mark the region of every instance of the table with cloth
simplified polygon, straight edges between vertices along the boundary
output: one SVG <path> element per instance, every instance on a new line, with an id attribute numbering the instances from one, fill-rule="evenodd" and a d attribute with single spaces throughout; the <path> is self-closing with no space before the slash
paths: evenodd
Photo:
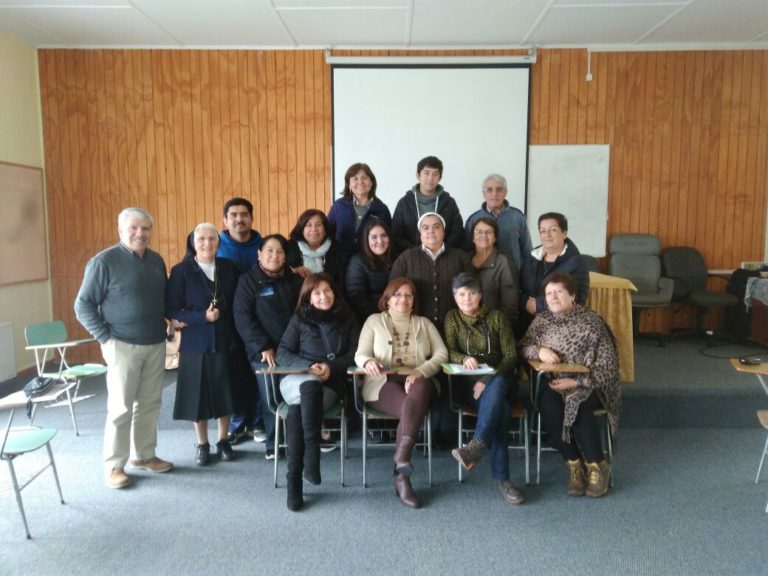
<path id="1" fill-rule="evenodd" d="M 616 338 L 620 362 L 620 378 L 622 382 L 634 382 L 634 355 L 631 292 L 638 290 L 631 281 L 626 279 L 590 271 L 590 288 L 587 306 L 596 312 L 604 319 Z"/>

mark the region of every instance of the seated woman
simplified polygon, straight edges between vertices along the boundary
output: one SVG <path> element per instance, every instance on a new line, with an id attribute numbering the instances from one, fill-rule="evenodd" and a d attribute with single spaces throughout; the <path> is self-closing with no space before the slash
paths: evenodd
<path id="1" fill-rule="evenodd" d="M 389 228 L 391 224 L 391 215 L 387 206 L 376 196 L 377 182 L 375 175 L 367 164 L 358 162 L 351 165 L 346 171 L 344 179 L 345 185 L 341 193 L 341 197 L 334 202 L 328 214 L 328 220 L 335 228 L 335 240 L 339 242 L 344 249 L 350 252 L 359 252 L 364 240 L 362 232 L 371 219 L 383 220 Z"/>
<path id="2" fill-rule="evenodd" d="M 211 223 L 200 223 L 193 232 L 195 255 L 172 268 L 166 291 L 166 308 L 168 317 L 184 323 L 173 416 L 175 420 L 193 420 L 197 436 L 196 465 L 203 466 L 210 462 L 210 445 L 208 439 L 208 419 L 218 419 L 218 433 L 217 452 L 222 460 L 229 461 L 235 457 L 227 439 L 229 422 L 233 409 L 231 388 L 232 372 L 232 352 L 236 344 L 232 308 L 237 280 L 236 269 L 230 260 L 215 257 L 219 243 L 218 231 Z"/>
<path id="3" fill-rule="evenodd" d="M 373 408 L 399 418 L 396 436 L 396 448 L 394 456 L 394 488 L 402 503 L 416 509 L 420 504 L 409 480 L 412 473 L 411 455 L 421 425 L 429 406 L 432 388 L 431 377 L 438 373 L 442 363 L 447 361 L 448 355 L 447 350 L 436 328 L 428 319 L 416 315 L 415 303 L 416 293 L 413 283 L 407 278 L 401 277 L 389 281 L 379 302 L 380 313 L 368 317 L 361 332 L 354 363 L 366 370 L 362 391 L 363 400 Z M 388 368 L 409 371 L 406 375 L 385 374 Z"/>
<path id="4" fill-rule="evenodd" d="M 333 226 L 322 211 L 317 209 L 308 209 L 299 216 L 297 223 L 290 233 L 290 240 L 288 252 L 286 256 L 287 265 L 295 272 L 305 278 L 312 273 L 326 272 L 331 276 L 337 288 L 343 290 L 343 286 L 349 255 L 333 237 Z"/>
<path id="5" fill-rule="evenodd" d="M 324 410 L 334 405 L 343 393 L 347 368 L 353 364 L 353 357 L 360 331 L 359 325 L 355 316 L 341 298 L 330 275 L 326 273 L 308 275 L 302 286 L 295 313 L 284 332 L 277 351 L 277 361 L 280 365 L 307 368 L 307 374 L 286 375 L 280 382 L 280 391 L 289 408 L 286 424 L 287 458 L 287 507 L 294 512 L 303 506 L 302 470 L 306 479 L 313 484 L 321 484 L 320 463 L 321 426 Z"/>
<path id="6" fill-rule="evenodd" d="M 350 305 L 357 314 L 362 324 L 370 315 L 378 312 L 378 302 L 386 286 L 392 265 L 390 233 L 388 225 L 382 220 L 374 218 L 368 221 L 363 232 L 363 239 L 360 253 L 353 255 L 346 270 L 346 294 Z"/>
<path id="7" fill-rule="evenodd" d="M 476 272 L 482 288 L 483 304 L 488 309 L 499 309 L 507 318 L 511 326 L 515 326 L 519 310 L 519 272 L 513 260 L 497 248 L 498 234 L 498 227 L 496 221 L 489 217 L 481 217 L 474 221 L 470 229 L 470 233 L 474 249 L 470 255 L 472 264 Z"/>
<path id="8" fill-rule="evenodd" d="M 477 422 L 474 436 L 468 445 L 453 450 L 452 455 L 467 470 L 472 470 L 490 447 L 492 475 L 497 482 L 504 501 L 509 504 L 519 504 L 525 501 L 509 480 L 508 436 L 510 404 L 509 399 L 516 396 L 515 375 L 516 357 L 515 340 L 507 318 L 497 309 L 490 310 L 481 304 L 483 290 L 477 278 L 471 274 L 463 273 L 456 276 L 451 285 L 458 309 L 448 311 L 445 321 L 446 344 L 449 352 L 450 362 L 463 365 L 466 370 L 476 370 L 480 364 L 487 364 L 495 370 L 497 374 L 474 377 L 458 377 L 453 380 L 462 387 L 459 395 L 463 404 L 473 407 L 477 412 Z"/>
<path id="9" fill-rule="evenodd" d="M 576 284 L 576 304 L 585 305 L 589 294 L 589 273 L 577 247 L 568 236 L 568 222 L 563 214 L 552 212 L 540 215 L 538 225 L 541 243 L 530 254 L 525 255 L 520 277 L 521 291 L 521 316 L 518 325 L 518 335 L 524 333 L 535 315 L 548 308 L 542 290 L 544 278 L 555 272 L 566 273 L 574 277 Z"/>
<path id="10" fill-rule="evenodd" d="M 549 383 L 538 392 L 538 408 L 551 443 L 560 453 L 568 466 L 570 477 L 567 494 L 575 496 L 586 494 L 597 498 L 607 492 L 610 478 L 610 465 L 604 460 L 598 423 L 593 410 L 602 406 L 606 410 L 611 434 L 616 435 L 621 401 L 618 354 L 614 338 L 602 319 L 597 313 L 576 303 L 576 280 L 571 276 L 556 272 L 544 279 L 543 288 L 549 310 L 538 313 L 521 343 L 524 357 L 548 363 L 571 363 L 585 365 L 590 372 L 581 374 L 566 374 L 552 373 Z"/>

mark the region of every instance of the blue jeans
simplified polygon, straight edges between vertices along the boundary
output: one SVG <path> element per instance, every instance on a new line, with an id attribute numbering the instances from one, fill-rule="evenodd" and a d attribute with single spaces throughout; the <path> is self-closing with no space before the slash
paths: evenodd
<path id="1" fill-rule="evenodd" d="M 464 378 L 462 383 L 463 401 L 477 411 L 477 422 L 474 437 L 482 440 L 489 449 L 489 454 L 491 463 L 492 475 L 496 480 L 509 480 L 508 433 L 509 429 L 510 407 L 508 396 L 509 381 L 507 375 L 495 374 L 487 384 L 479 399 L 475 401 L 472 391 L 476 380 L 470 377 Z"/>

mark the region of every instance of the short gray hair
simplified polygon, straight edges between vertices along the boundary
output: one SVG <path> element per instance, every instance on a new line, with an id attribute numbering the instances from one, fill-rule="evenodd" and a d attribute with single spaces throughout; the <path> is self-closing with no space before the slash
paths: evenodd
<path id="1" fill-rule="evenodd" d="M 151 228 L 155 224 L 153 218 L 149 212 L 141 208 L 135 207 L 128 207 L 121 211 L 118 217 L 118 225 L 121 229 L 129 218 L 133 217 L 148 221 Z"/>
<path id="2" fill-rule="evenodd" d="M 507 180 L 503 175 L 496 173 L 490 173 L 483 181 L 482 188 L 484 191 L 486 184 L 489 180 L 494 180 L 500 182 L 503 186 L 505 190 L 508 190 Z"/>
<path id="3" fill-rule="evenodd" d="M 207 229 L 213 231 L 218 237 L 218 231 L 216 227 L 211 223 L 207 222 L 203 222 L 198 224 L 195 228 L 193 232 L 194 238 L 197 239 L 199 232 Z"/>
<path id="4" fill-rule="evenodd" d="M 462 272 L 453 278 L 451 287 L 454 296 L 458 290 L 462 288 L 465 288 L 471 291 L 481 294 L 483 292 L 481 283 L 475 275 L 470 273 Z"/>

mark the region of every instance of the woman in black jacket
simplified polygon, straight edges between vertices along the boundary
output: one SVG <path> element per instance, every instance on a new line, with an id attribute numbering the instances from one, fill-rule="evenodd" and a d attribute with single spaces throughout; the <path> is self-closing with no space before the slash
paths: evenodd
<path id="1" fill-rule="evenodd" d="M 379 312 L 378 303 L 387 284 L 392 264 L 390 231 L 386 222 L 377 218 L 373 218 L 366 223 L 362 237 L 361 252 L 353 256 L 348 265 L 346 275 L 346 293 L 348 302 L 356 313 L 361 324 L 372 314 Z"/>
<path id="2" fill-rule="evenodd" d="M 276 353 L 278 345 L 295 309 L 302 283 L 301 277 L 293 272 L 286 264 L 287 241 L 281 234 L 271 234 L 264 238 L 258 253 L 258 263 L 247 273 L 240 277 L 235 295 L 234 306 L 235 325 L 244 343 L 250 364 L 253 370 L 276 366 Z M 274 457 L 274 417 L 269 411 L 265 400 L 262 414 L 267 435 L 266 450 L 267 459 Z M 257 376 L 259 390 L 263 393 L 266 384 L 263 376 Z"/>
<path id="3" fill-rule="evenodd" d="M 356 317 L 341 299 L 330 275 L 326 273 L 309 274 L 304 281 L 295 313 L 291 319 L 279 345 L 277 356 L 278 363 L 285 366 L 307 368 L 307 373 L 287 375 L 281 380 L 280 389 L 283 399 L 289 406 L 286 428 L 288 454 L 287 487 L 287 507 L 295 512 L 303 506 L 302 472 L 311 484 L 321 484 L 319 460 L 322 417 L 324 410 L 334 405 L 343 393 L 347 367 L 353 365 L 360 329 Z"/>

